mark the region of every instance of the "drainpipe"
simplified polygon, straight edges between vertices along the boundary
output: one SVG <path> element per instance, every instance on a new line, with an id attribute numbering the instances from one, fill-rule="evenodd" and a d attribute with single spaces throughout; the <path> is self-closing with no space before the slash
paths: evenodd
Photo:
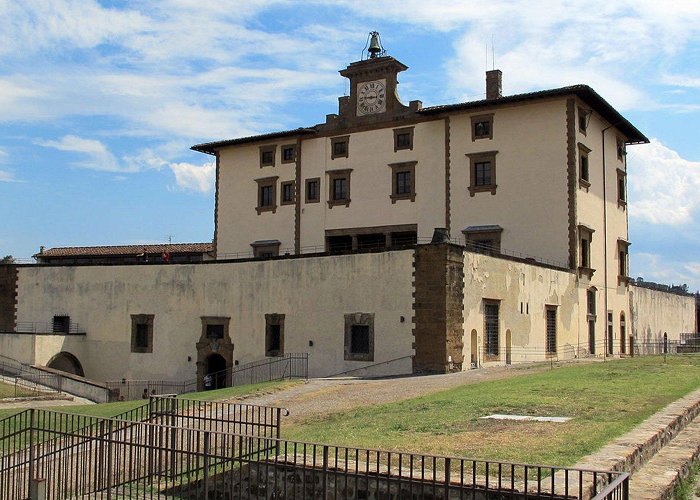
<path id="1" fill-rule="evenodd" d="M 608 335 L 609 331 L 608 302 L 608 244 L 607 215 L 607 174 L 605 148 L 605 132 L 616 125 L 617 123 L 603 128 L 601 132 L 602 150 L 603 180 L 603 200 L 604 236 L 604 295 L 605 317 L 604 354 L 604 360 L 606 360 L 609 343 Z"/>

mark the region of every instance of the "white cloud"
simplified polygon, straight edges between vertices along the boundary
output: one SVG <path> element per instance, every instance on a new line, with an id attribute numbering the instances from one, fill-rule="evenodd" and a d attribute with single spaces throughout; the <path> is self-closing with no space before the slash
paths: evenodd
<path id="1" fill-rule="evenodd" d="M 690 291 L 700 290 L 700 261 L 688 261 L 684 262 L 669 260 L 669 258 L 658 254 L 650 253 L 640 253 L 638 254 L 633 254 L 630 262 L 632 275 L 636 277 L 642 277 L 647 281 L 651 281 L 663 284 L 676 285 L 688 284 Z"/>
<path id="2" fill-rule="evenodd" d="M 91 139 L 87 139 L 72 135 L 67 135 L 59 140 L 37 141 L 37 145 L 57 149 L 61 151 L 85 154 L 89 158 L 78 162 L 74 162 L 73 165 L 83 168 L 101 171 L 118 172 L 124 171 L 116 158 L 107 148 L 102 142 Z"/>
<path id="3" fill-rule="evenodd" d="M 211 192 L 215 183 L 215 162 L 210 162 L 200 165 L 196 165 L 188 163 L 172 163 L 169 165 L 175 176 L 177 184 L 181 189 L 196 191 L 203 193 Z"/>
<path id="4" fill-rule="evenodd" d="M 14 177 L 11 173 L 6 171 L 0 170 L 0 182 L 13 182 L 15 181 Z"/>
<path id="5" fill-rule="evenodd" d="M 689 223 L 700 206 L 700 162 L 690 161 L 683 158 L 675 151 L 662 144 L 658 139 L 652 139 L 649 145 L 630 148 L 627 159 L 631 174 L 629 178 L 629 213 L 631 218 L 636 218 L 654 224 L 676 225 Z"/>

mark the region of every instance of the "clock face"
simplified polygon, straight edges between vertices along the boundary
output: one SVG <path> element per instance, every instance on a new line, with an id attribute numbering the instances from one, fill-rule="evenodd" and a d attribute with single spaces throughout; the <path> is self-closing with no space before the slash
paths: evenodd
<path id="1" fill-rule="evenodd" d="M 386 111 L 386 79 L 378 80 L 359 83 L 357 87 L 357 116 L 381 113 Z"/>

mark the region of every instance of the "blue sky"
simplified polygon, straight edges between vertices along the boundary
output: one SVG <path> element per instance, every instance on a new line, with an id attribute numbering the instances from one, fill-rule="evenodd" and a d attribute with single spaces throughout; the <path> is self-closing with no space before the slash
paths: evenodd
<path id="1" fill-rule="evenodd" d="M 213 158 L 188 150 L 196 143 L 311 125 L 337 110 L 337 97 L 347 92 L 345 80 L 336 72 L 359 58 L 369 30 L 379 30 L 388 53 L 411 67 L 401 77 L 400 92 L 403 100 L 421 99 L 426 106 L 483 98 L 487 43 L 494 41 L 495 65 L 503 71 L 505 95 L 578 83 L 588 83 L 652 139 L 652 144 L 628 148 L 631 275 L 666 283 L 688 283 L 693 290 L 700 288 L 700 1 L 663 2 L 639 0 L 598 1 L 361 1 L 220 1 L 100 2 L 88 0 L 0 1 L 0 254 L 26 258 L 45 247 L 145 243 L 210 241 L 213 234 Z"/>

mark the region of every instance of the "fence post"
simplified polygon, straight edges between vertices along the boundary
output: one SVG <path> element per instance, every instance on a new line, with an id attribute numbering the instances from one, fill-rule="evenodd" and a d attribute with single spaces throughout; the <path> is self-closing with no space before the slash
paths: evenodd
<path id="1" fill-rule="evenodd" d="M 108 423 L 107 446 L 107 500 L 110 500 L 112 497 L 112 470 L 113 466 L 112 455 L 112 447 L 113 421 L 109 419 Z"/>
<path id="2" fill-rule="evenodd" d="M 445 458 L 444 484 L 445 489 L 444 498 L 447 499 L 449 498 L 450 483 L 451 479 L 450 475 L 451 471 L 451 458 Z"/>
<path id="3" fill-rule="evenodd" d="M 329 453 L 328 445 L 323 445 L 323 460 L 322 469 L 323 467 L 322 489 L 324 497 L 327 495 L 327 491 L 328 461 L 328 451 Z M 377 465 L 377 472 L 379 475 L 379 462 Z M 377 491 L 377 495 L 380 493 Z M 337 476 L 336 479 L 337 482 Z M 387 491 L 390 492 L 390 490 Z"/>
<path id="4" fill-rule="evenodd" d="M 29 498 L 32 499 L 34 494 L 34 487 L 35 463 L 34 435 L 35 419 L 35 409 L 29 409 L 29 462 L 28 485 Z"/>
<path id="5" fill-rule="evenodd" d="M 203 453 L 203 476 L 204 494 L 203 498 L 209 498 L 209 464 L 210 442 L 210 433 L 206 431 L 204 432 Z"/>

